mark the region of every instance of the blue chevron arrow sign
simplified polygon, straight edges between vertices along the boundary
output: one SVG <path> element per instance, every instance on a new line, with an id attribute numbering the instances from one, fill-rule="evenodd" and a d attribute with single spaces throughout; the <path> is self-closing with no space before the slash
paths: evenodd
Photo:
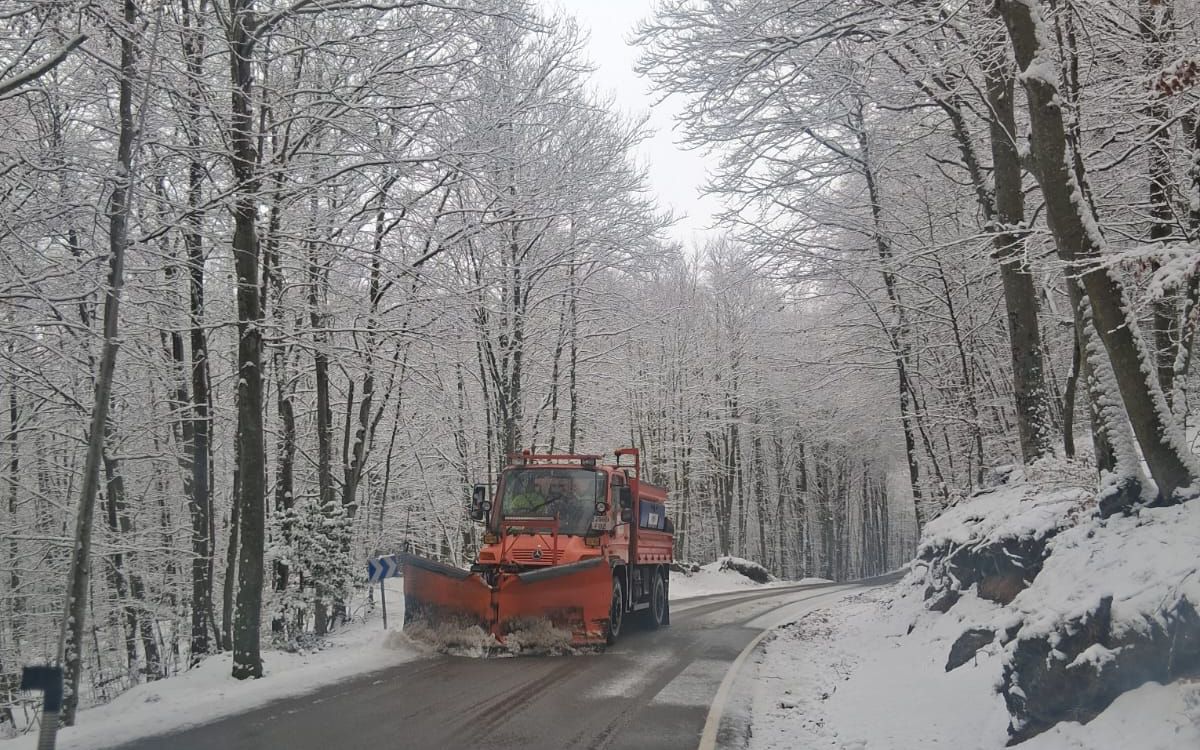
<path id="1" fill-rule="evenodd" d="M 398 555 L 390 555 L 377 558 L 368 559 L 367 568 L 368 579 L 370 583 L 378 582 L 385 578 L 395 577 L 400 574 L 401 567 Z"/>

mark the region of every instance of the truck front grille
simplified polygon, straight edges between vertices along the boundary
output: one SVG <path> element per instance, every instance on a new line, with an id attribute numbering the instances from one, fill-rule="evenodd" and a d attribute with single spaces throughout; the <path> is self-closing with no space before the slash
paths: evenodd
<path id="1" fill-rule="evenodd" d="M 540 559 L 535 558 L 533 549 L 515 549 L 510 551 L 509 555 L 513 562 L 523 565 L 547 565 L 556 564 L 562 560 L 562 550 L 555 551 L 551 549 L 541 549 Z"/>

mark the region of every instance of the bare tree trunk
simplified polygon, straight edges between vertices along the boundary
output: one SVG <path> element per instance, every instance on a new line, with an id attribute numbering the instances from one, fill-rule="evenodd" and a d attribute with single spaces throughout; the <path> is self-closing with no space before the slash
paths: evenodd
<path id="1" fill-rule="evenodd" d="M 569 336 L 568 384 L 569 402 L 568 452 L 572 454 L 576 452 L 578 433 L 578 346 L 578 294 L 577 267 L 573 257 L 568 269 L 569 276 L 568 301 Z M 574 232 L 574 226 L 572 222 L 572 235 Z"/>
<path id="2" fill-rule="evenodd" d="M 1150 224 L 1148 236 L 1149 243 L 1160 243 L 1171 238 L 1174 215 L 1168 192 L 1172 177 L 1169 157 L 1170 141 L 1167 106 L 1161 97 L 1152 97 L 1145 111 L 1151 128 L 1147 138 L 1149 149 L 1149 184 Z M 1180 339 L 1178 308 L 1175 298 L 1165 294 L 1152 302 L 1152 317 L 1155 367 L 1164 398 L 1170 406 L 1173 400 L 1176 357 Z M 1139 0 L 1138 29 L 1147 50 L 1145 66 L 1147 76 L 1153 77 L 1161 71 L 1165 63 L 1165 46 L 1172 33 L 1173 7 L 1171 0 Z"/>
<path id="3" fill-rule="evenodd" d="M 1072 365 L 1064 389 L 1062 410 L 1063 418 L 1063 435 L 1064 453 L 1067 458 L 1075 458 L 1074 427 L 1074 415 L 1077 386 L 1082 366 L 1082 356 L 1081 345 L 1077 334 L 1072 336 Z"/>
<path id="4" fill-rule="evenodd" d="M 289 346 L 280 341 L 272 349 L 273 374 L 275 378 L 276 408 L 281 425 L 276 438 L 277 444 L 275 487 L 273 511 L 279 525 L 280 541 L 284 550 L 290 550 L 293 539 L 295 520 L 293 513 L 295 484 L 294 468 L 297 448 L 296 425 L 294 402 L 296 386 L 289 367 Z M 267 250 L 264 255 L 263 304 L 266 305 L 268 288 L 274 302 L 269 311 L 277 331 L 283 332 L 286 326 L 283 300 L 285 285 L 278 250 L 281 219 L 280 193 L 282 178 L 277 176 L 275 180 L 275 197 L 272 207 Z M 276 556 L 273 572 L 273 590 L 278 593 L 287 592 L 291 574 L 288 555 Z M 272 615 L 272 633 L 283 634 L 287 627 L 287 618 L 281 610 Z"/>
<path id="5" fill-rule="evenodd" d="M 206 168 L 201 155 L 204 37 L 200 30 L 202 16 L 208 0 L 199 0 L 194 9 L 191 0 L 182 0 L 183 50 L 188 73 L 186 134 L 191 151 L 188 175 L 188 210 L 183 237 L 189 271 L 189 297 L 191 380 L 190 429 L 184 429 L 191 441 L 184 439 L 189 453 L 190 482 L 188 482 L 192 548 L 191 573 L 192 580 L 190 665 L 194 666 L 212 649 L 208 631 L 215 629 L 213 599 L 214 562 L 213 557 L 211 481 L 209 471 L 211 460 L 209 447 L 211 402 L 209 383 L 204 303 L 205 263 L 202 232 L 204 219 L 202 204 Z"/>
<path id="6" fill-rule="evenodd" d="M 91 570 L 90 554 L 94 512 L 99 483 L 113 379 L 119 344 L 118 335 L 119 309 L 122 290 L 125 252 L 128 244 L 128 224 L 132 178 L 133 144 L 135 127 L 132 102 L 135 55 L 133 32 L 138 12 L 133 0 L 124 0 L 123 11 L 126 35 L 120 38 L 120 68 L 118 104 L 119 124 L 117 155 L 109 204 L 109 274 L 104 303 L 103 324 L 103 341 L 97 378 L 76 522 L 76 527 L 57 659 L 64 669 L 64 696 L 61 718 L 64 725 L 73 726 L 78 706 L 80 678 L 82 673 L 82 641 L 86 619 Z"/>
<path id="7" fill-rule="evenodd" d="M 906 316 L 900 300 L 895 276 L 890 266 L 893 261 L 890 244 L 883 230 L 881 196 L 872 166 L 868 139 L 860 111 L 855 122 L 858 141 L 862 173 L 867 184 L 873 220 L 873 233 L 884 283 L 894 322 L 883 321 L 897 368 L 899 412 L 904 436 L 909 477 L 918 529 L 922 529 L 927 520 L 920 477 L 920 465 L 916 447 L 915 426 L 915 396 L 909 376 L 907 330 Z M 927 444 L 931 457 L 933 446 Z"/>
<path id="8" fill-rule="evenodd" d="M 109 556 L 110 564 L 108 570 L 120 603 L 128 663 L 131 671 L 138 666 L 137 641 L 141 636 L 145 661 L 140 670 L 148 682 L 161 677 L 161 659 L 156 638 L 149 629 L 152 613 L 148 611 L 145 602 L 145 583 L 136 570 L 136 553 L 115 551 Z M 130 539 L 136 530 L 127 508 L 125 481 L 118 460 L 109 456 L 106 449 L 103 459 L 106 482 L 106 499 L 107 521 L 114 538 Z M 111 421 L 106 429 L 106 442 L 112 442 Z"/>
<path id="9" fill-rule="evenodd" d="M 1050 50 L 1041 50 L 1038 32 L 1040 13 L 1036 5 L 1010 0 L 997 0 L 996 6 L 1006 23 L 1018 64 L 1025 72 L 1022 79 L 1029 102 L 1035 172 L 1045 199 L 1047 217 L 1060 257 L 1068 263 L 1068 272 L 1080 278 L 1089 299 L 1097 333 L 1111 361 L 1119 393 L 1150 473 L 1157 487 L 1160 503 L 1178 502 L 1189 495 L 1196 473 L 1162 392 L 1153 375 L 1154 364 L 1137 335 L 1136 321 L 1130 318 L 1122 284 L 1111 270 L 1099 263 L 1103 241 L 1090 210 L 1078 199 L 1083 193 L 1079 182 L 1069 168 L 1070 161 L 1056 75 L 1033 64 Z M 1127 496 L 1116 502 L 1112 512 L 1133 504 L 1138 498 Z"/>
<path id="10" fill-rule="evenodd" d="M 387 216 L 386 209 L 388 192 L 395 179 L 390 177 L 379 191 L 373 236 L 368 289 L 368 306 L 369 312 L 364 349 L 364 371 L 361 396 L 350 454 L 345 460 L 346 468 L 343 489 L 342 504 L 348 519 L 354 519 L 358 509 L 357 491 L 363 474 L 366 458 L 372 447 L 374 436 L 374 423 L 371 419 L 375 393 L 375 357 L 378 346 L 379 307 L 390 284 L 384 284 L 383 263 L 383 244 L 387 229 Z"/>
<path id="11" fill-rule="evenodd" d="M 1014 397 L 1023 460 L 1027 463 L 1053 452 L 1052 432 L 1038 317 L 1037 292 L 1025 253 L 1024 208 L 1021 167 L 1016 139 L 1014 84 L 1008 57 L 997 48 L 998 58 L 985 68 L 987 101 L 992 113 L 989 123 L 993 168 L 995 212 L 993 232 L 993 245 L 1003 285 L 1012 364 Z"/>
<path id="12" fill-rule="evenodd" d="M 263 436 L 262 334 L 259 277 L 260 252 L 256 226 L 259 186 L 257 156 L 252 117 L 252 92 L 255 62 L 256 24 L 253 0 L 229 0 L 228 30 L 232 99 L 232 114 L 230 132 L 232 166 L 235 180 L 233 250 L 237 280 L 238 324 L 238 426 L 240 490 L 238 495 L 240 548 L 238 560 L 238 587 L 233 627 L 233 676 L 238 679 L 262 677 L 260 626 L 264 572 L 265 520 L 265 454 Z"/>
<path id="13" fill-rule="evenodd" d="M 754 504 L 757 522 L 757 538 L 759 563 L 769 568 L 773 567 L 776 573 L 781 572 L 779 564 L 772 566 L 771 556 L 768 551 L 766 529 L 769 513 L 769 507 L 766 496 L 766 474 L 765 459 L 763 455 L 761 432 L 756 429 L 752 444 L 752 463 Z"/>
<path id="14" fill-rule="evenodd" d="M 985 460 L 982 429 L 975 381 L 972 370 L 968 362 L 968 352 L 958 318 L 958 314 L 950 287 L 938 253 L 933 253 L 933 260 L 936 265 L 944 296 L 952 333 L 954 339 L 962 383 L 962 397 L 967 408 L 967 416 L 970 422 L 970 432 L 975 454 L 974 458 L 975 468 L 974 474 L 968 471 L 968 487 L 982 486 L 984 477 Z M 968 454 L 968 469 L 972 459 Z M 952 456 L 954 451 L 948 451 L 948 455 Z M 950 473 L 953 477 L 953 466 Z"/>
<path id="15" fill-rule="evenodd" d="M 308 299 L 310 322 L 313 338 L 313 367 L 316 393 L 317 450 L 319 505 L 322 515 L 333 513 L 335 501 L 332 468 L 333 453 L 332 414 L 329 377 L 329 337 L 321 310 L 321 290 L 322 270 L 317 258 L 315 244 L 309 248 L 308 271 Z M 315 620 L 314 627 L 316 635 L 325 635 L 328 628 L 328 592 L 323 581 L 317 580 L 312 583 L 316 587 L 314 609 Z"/>
<path id="16" fill-rule="evenodd" d="M 128 581 L 125 566 L 125 556 L 118 546 L 108 557 L 108 564 L 105 568 L 106 578 L 117 599 L 116 606 L 111 609 L 114 632 L 120 633 L 126 652 L 127 671 L 131 672 L 137 668 L 137 614 L 131 604 Z M 119 523 L 119 515 L 124 516 L 125 493 L 124 482 L 120 474 L 119 462 L 109 457 L 106 449 L 102 458 L 105 474 L 104 513 L 113 541 L 119 540 L 125 530 Z M 110 422 L 105 429 L 106 442 L 111 442 L 113 438 Z"/>
<path id="17" fill-rule="evenodd" d="M 7 509 L 10 528 L 16 528 L 20 481 L 20 455 L 19 444 L 21 435 L 19 407 L 15 383 L 12 383 L 8 396 L 8 414 L 10 427 L 5 439 L 10 451 L 7 481 Z M 9 588 L 12 598 L 12 606 L 10 623 L 12 640 L 19 643 L 24 637 L 27 603 L 21 587 L 22 583 L 17 562 L 20 558 L 20 548 L 15 535 L 10 537 L 8 550 L 11 563 L 9 570 Z M 10 343 L 10 355 L 13 347 Z"/>
<path id="18" fill-rule="evenodd" d="M 1198 320 L 1200 316 L 1200 275 L 1193 274 L 1188 280 L 1181 315 L 1179 342 L 1172 381 L 1180 392 L 1173 404 L 1185 433 L 1190 412 L 1188 401 L 1188 385 Z M 1188 238 L 1193 241 L 1200 237 L 1200 119 L 1193 114 L 1180 119 L 1183 133 L 1191 153 L 1191 164 L 1189 170 L 1189 210 L 1187 220 Z"/>
<path id="19" fill-rule="evenodd" d="M 797 449 L 794 506 L 794 513 L 796 517 L 798 526 L 796 533 L 800 548 L 798 552 L 800 571 L 800 578 L 809 575 L 813 569 L 813 562 L 811 558 L 811 545 L 808 534 L 809 528 L 808 520 L 809 506 L 809 479 L 805 444 L 798 434 L 796 443 Z"/>
<path id="20" fill-rule="evenodd" d="M 233 648 L 233 614 L 236 589 L 240 529 L 240 504 L 238 500 L 241 493 L 240 442 L 235 433 L 235 451 L 234 472 L 228 528 L 225 574 L 222 593 L 222 648 L 230 652 Z"/>

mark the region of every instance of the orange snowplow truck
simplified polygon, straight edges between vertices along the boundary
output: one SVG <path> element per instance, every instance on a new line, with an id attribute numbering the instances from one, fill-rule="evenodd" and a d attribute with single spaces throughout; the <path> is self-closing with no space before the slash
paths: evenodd
<path id="1" fill-rule="evenodd" d="M 557 629 L 570 630 L 573 645 L 612 644 L 619 637 L 628 614 L 637 613 L 651 629 L 669 624 L 669 570 L 673 549 L 673 528 L 665 513 L 666 490 L 642 481 L 637 449 L 617 449 L 615 464 L 602 465 L 600 455 L 540 455 L 527 452 L 512 456 L 510 465 L 502 471 L 494 498 L 488 497 L 488 486 L 475 486 L 470 516 L 486 526 L 476 563 L 468 571 L 411 555 L 404 556 L 405 624 L 421 620 L 432 626 L 447 623 L 459 626 L 478 625 L 503 644 L 507 636 L 546 619 Z"/>

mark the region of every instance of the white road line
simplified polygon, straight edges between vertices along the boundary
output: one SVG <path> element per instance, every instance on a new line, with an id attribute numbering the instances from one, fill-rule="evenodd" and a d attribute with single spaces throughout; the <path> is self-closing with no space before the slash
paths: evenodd
<path id="1" fill-rule="evenodd" d="M 784 624 L 789 620 L 799 616 L 798 605 L 806 605 L 810 609 L 818 606 L 813 600 L 824 599 L 828 596 L 841 595 L 849 590 L 863 588 L 858 585 L 849 585 L 832 589 L 809 598 L 802 602 L 791 602 L 783 604 L 771 612 L 781 613 L 744 648 L 731 665 L 725 675 L 714 698 L 706 720 L 697 750 L 715 750 L 720 724 L 727 706 L 733 685 L 744 662 L 759 644 L 774 628 Z M 752 621 L 758 623 L 763 621 L 764 615 Z"/>
<path id="2" fill-rule="evenodd" d="M 718 659 L 697 659 L 692 662 L 661 689 L 651 700 L 651 704 L 697 707 L 709 706 L 708 692 L 710 684 L 723 674 L 726 668 L 726 662 Z"/>

